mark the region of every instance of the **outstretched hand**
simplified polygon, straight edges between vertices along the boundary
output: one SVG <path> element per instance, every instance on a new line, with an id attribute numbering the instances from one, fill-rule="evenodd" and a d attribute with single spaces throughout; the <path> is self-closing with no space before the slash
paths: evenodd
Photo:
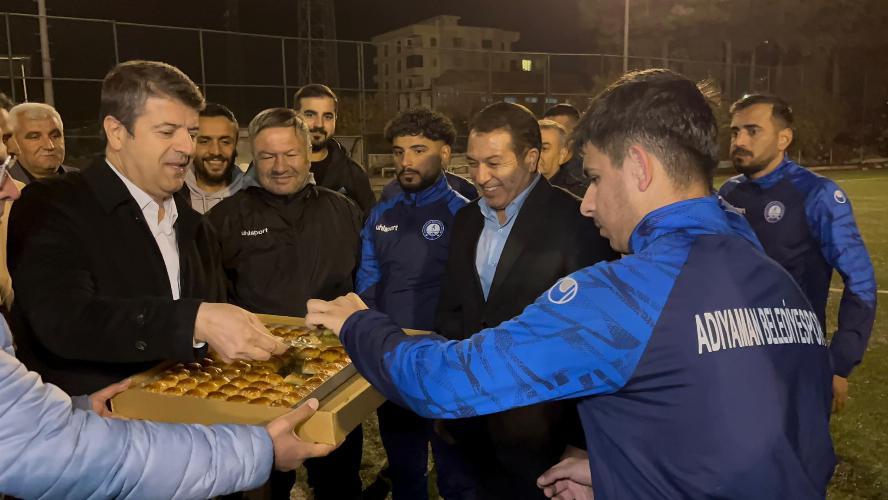
<path id="1" fill-rule="evenodd" d="M 330 329 L 339 337 L 343 324 L 350 316 L 355 313 L 368 308 L 358 295 L 353 292 L 332 301 L 327 301 L 316 299 L 312 299 L 307 302 L 307 313 L 305 318 L 307 326 L 317 327 L 321 326 Z"/>

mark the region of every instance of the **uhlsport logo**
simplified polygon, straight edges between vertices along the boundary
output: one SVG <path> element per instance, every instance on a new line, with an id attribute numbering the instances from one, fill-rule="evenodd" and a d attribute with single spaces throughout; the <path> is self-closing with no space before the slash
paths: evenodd
<path id="1" fill-rule="evenodd" d="M 444 225 L 442 221 L 438 220 L 428 220 L 424 225 L 422 229 L 422 233 L 425 238 L 429 240 L 436 240 L 443 236 L 444 232 Z"/>
<path id="2" fill-rule="evenodd" d="M 842 191 L 837 189 L 834 193 L 834 199 L 837 203 L 841 204 L 845 204 L 847 201 L 847 199 L 845 195 Z"/>
<path id="3" fill-rule="evenodd" d="M 376 230 L 381 232 L 386 233 L 394 231 L 398 231 L 398 225 L 388 226 L 387 226 L 383 224 L 378 224 L 375 228 Z"/>
<path id="4" fill-rule="evenodd" d="M 249 237 L 265 234 L 269 232 L 269 230 L 267 227 L 259 230 L 242 230 L 241 235 L 244 236 L 251 236 Z"/>
<path id="5" fill-rule="evenodd" d="M 764 216 L 766 221 L 770 223 L 775 223 L 780 221 L 784 217 L 785 211 L 785 207 L 783 203 L 779 201 L 772 201 L 766 205 L 764 212 Z"/>
<path id="6" fill-rule="evenodd" d="M 570 277 L 564 277 L 557 282 L 548 292 L 548 299 L 555 304 L 564 304 L 569 302 L 576 296 L 578 289 L 578 284 L 576 280 Z"/>

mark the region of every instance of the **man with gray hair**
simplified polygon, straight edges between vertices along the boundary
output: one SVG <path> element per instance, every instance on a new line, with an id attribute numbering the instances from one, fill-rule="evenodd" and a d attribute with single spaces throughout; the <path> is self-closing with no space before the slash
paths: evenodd
<path id="1" fill-rule="evenodd" d="M 301 317 L 305 315 L 307 299 L 317 297 L 331 299 L 353 290 L 353 275 L 359 261 L 362 212 L 358 205 L 344 194 L 316 185 L 311 170 L 311 139 L 309 128 L 297 112 L 287 108 L 272 108 L 259 113 L 248 125 L 255 166 L 246 172 L 241 191 L 217 204 L 207 215 L 218 236 L 229 302 L 253 312 Z M 348 436 L 340 448 L 327 457 L 307 461 L 308 481 L 317 499 L 355 499 L 361 496 L 361 481 L 358 474 L 361 459 L 362 433 L 360 427 Z M 284 476 L 272 474 L 272 498 L 289 498 L 296 475 Z"/>
<path id="2" fill-rule="evenodd" d="M 540 173 L 554 186 L 562 188 L 570 192 L 576 196 L 582 198 L 589 183 L 570 174 L 568 169 L 562 167 L 569 155 L 568 140 L 567 132 L 564 126 L 554 120 L 544 119 L 539 121 L 542 140 L 542 148 L 540 153 L 539 168 Z"/>
<path id="3" fill-rule="evenodd" d="M 15 156 L 16 163 L 8 169 L 11 177 L 27 185 L 34 180 L 79 170 L 62 164 L 65 158 L 64 126 L 61 117 L 55 108 L 47 104 L 29 102 L 16 105 L 9 111 L 8 126 L 12 135 L 5 141 L 10 155 Z"/>

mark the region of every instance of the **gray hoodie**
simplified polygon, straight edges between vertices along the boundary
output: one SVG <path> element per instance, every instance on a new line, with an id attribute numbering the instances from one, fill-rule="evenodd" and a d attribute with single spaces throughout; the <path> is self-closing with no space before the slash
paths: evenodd
<path id="1" fill-rule="evenodd" d="M 187 168 L 185 179 L 185 184 L 190 195 L 187 199 L 194 210 L 202 214 L 206 213 L 222 200 L 235 194 L 243 187 L 244 173 L 239 167 L 235 167 L 232 171 L 232 179 L 228 186 L 214 193 L 209 193 L 203 190 L 197 185 L 193 164 Z"/>

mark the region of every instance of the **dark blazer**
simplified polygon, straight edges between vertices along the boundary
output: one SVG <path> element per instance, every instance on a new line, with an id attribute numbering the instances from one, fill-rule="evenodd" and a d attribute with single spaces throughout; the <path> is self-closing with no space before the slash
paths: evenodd
<path id="1" fill-rule="evenodd" d="M 25 188 L 10 215 L 8 238 L 8 262 L 17 296 L 10 317 L 20 359 L 33 370 L 71 394 L 87 394 L 145 369 L 162 360 L 192 360 L 196 353 L 192 343 L 197 309 L 202 301 L 221 301 L 225 295 L 216 241 L 210 226 L 179 197 L 175 197 L 178 215 L 175 226 L 180 257 L 181 300 L 174 301 L 162 256 L 138 205 L 121 180 L 101 156 L 89 170 L 31 183 Z"/>
<path id="2" fill-rule="evenodd" d="M 476 249 L 484 221 L 476 200 L 459 211 L 454 222 L 447 270 L 436 318 L 436 331 L 448 338 L 464 339 L 485 328 L 495 326 L 517 315 L 562 277 L 574 271 L 617 256 L 591 219 L 582 216 L 579 211 L 580 201 L 565 190 L 552 186 L 542 177 L 523 203 L 501 255 L 486 302 L 475 265 Z M 442 424 L 444 431 L 456 440 L 475 470 L 484 496 L 504 498 L 543 498 L 535 483 L 536 477 L 558 461 L 566 443 L 579 441 L 580 428 L 574 402 L 557 402 L 522 408 L 493 415 Z"/>

